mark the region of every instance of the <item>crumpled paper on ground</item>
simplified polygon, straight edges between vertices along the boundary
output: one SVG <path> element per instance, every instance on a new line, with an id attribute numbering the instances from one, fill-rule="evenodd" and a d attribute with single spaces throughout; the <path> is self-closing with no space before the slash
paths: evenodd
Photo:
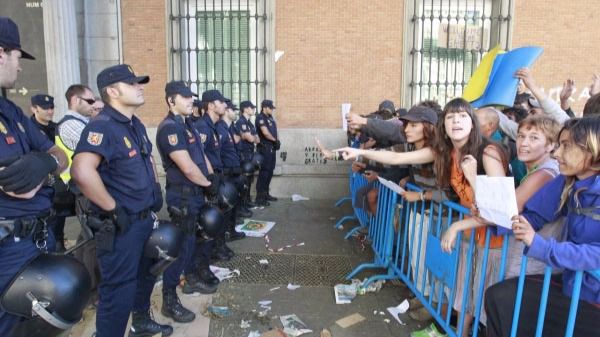
<path id="1" fill-rule="evenodd" d="M 232 270 L 229 269 L 211 265 L 210 269 L 220 281 L 238 276 L 240 275 L 240 271 L 238 269 Z"/>
<path id="2" fill-rule="evenodd" d="M 299 194 L 292 194 L 291 198 L 293 202 L 302 201 L 311 200 L 307 197 L 305 197 Z"/>
<path id="3" fill-rule="evenodd" d="M 289 315 L 283 315 L 279 317 L 284 328 L 284 332 L 289 336 L 294 337 L 300 336 L 300 335 L 313 332 L 298 318 L 298 315 L 293 314 Z"/>

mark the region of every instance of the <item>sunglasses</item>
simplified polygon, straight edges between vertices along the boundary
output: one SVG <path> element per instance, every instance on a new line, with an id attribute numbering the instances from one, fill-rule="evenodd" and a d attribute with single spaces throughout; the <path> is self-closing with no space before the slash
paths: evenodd
<path id="1" fill-rule="evenodd" d="M 90 105 L 92 105 L 97 101 L 94 99 L 88 99 L 81 97 L 77 97 L 84 101 Z"/>

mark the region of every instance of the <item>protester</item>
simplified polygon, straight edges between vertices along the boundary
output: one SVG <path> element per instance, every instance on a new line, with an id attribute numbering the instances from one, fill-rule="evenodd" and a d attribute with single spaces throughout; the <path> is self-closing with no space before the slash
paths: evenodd
<path id="1" fill-rule="evenodd" d="M 600 136 L 600 120 L 596 118 L 582 118 L 567 121 L 559 134 L 559 146 L 554 155 L 558 161 L 561 174 L 543 187 L 527 202 L 521 215 L 515 217 L 512 227 L 515 238 L 525 244 L 524 255 L 543 261 L 553 268 L 564 268 L 562 275 L 553 277 L 548 295 L 549 305 L 546 309 L 543 331 L 545 336 L 564 336 L 576 271 L 600 269 L 600 223 L 598 209 L 600 205 L 600 182 L 598 174 L 600 167 L 600 150 L 598 143 Z M 517 278 L 512 278 L 491 287 L 486 293 L 485 308 L 488 318 L 488 327 L 487 332 L 489 337 L 509 336 L 513 319 L 513 311 L 517 289 Z M 597 334 L 598 322 L 600 318 L 600 281 L 592 276 L 586 275 L 583 280 L 575 327 L 574 336 L 592 336 Z M 518 323 L 517 336 L 534 336 L 536 328 L 543 276 L 526 276 Z M 567 237 L 563 243 L 552 238 L 546 239 L 535 232 L 554 220 L 564 215 Z"/>

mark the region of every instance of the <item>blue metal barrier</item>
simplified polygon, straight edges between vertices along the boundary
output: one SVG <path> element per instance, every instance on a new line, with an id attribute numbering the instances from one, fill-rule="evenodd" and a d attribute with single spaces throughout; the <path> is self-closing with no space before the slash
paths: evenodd
<path id="1" fill-rule="evenodd" d="M 366 187 L 369 183 L 363 175 L 359 173 L 353 173 L 353 179 L 352 186 L 353 192 L 352 197 L 354 216 L 351 218 L 358 221 L 358 226 L 355 227 L 347 232 L 345 239 L 349 238 L 355 233 L 363 227 L 367 227 L 369 225 L 371 217 L 367 211 L 367 205 L 362 205 L 362 207 L 358 207 L 356 204 L 357 200 L 356 195 L 357 192 L 364 187 Z"/>
<path id="2" fill-rule="evenodd" d="M 366 181 L 366 178 L 362 177 L 360 174 L 350 171 L 350 175 L 349 182 L 351 195 L 350 198 L 353 210 L 353 215 L 344 216 L 337 221 L 334 227 L 338 229 L 342 228 L 344 223 L 348 221 L 357 220 L 355 213 L 356 207 L 355 203 L 356 197 L 355 199 L 356 192 L 358 189 L 359 182 L 361 185 L 363 181 L 359 181 L 360 177 Z"/>
<path id="3" fill-rule="evenodd" d="M 351 169 L 349 171 L 349 189 L 350 195 L 342 197 L 343 198 L 338 199 L 334 205 L 335 207 L 339 207 L 347 201 L 352 201 L 352 173 L 353 173 Z"/>
<path id="4" fill-rule="evenodd" d="M 391 256 L 393 241 L 393 215 L 396 207 L 397 195 L 395 192 L 383 185 L 378 184 L 378 202 L 377 213 L 371 220 L 369 228 L 369 236 L 372 240 L 372 248 L 375 254 L 373 263 L 364 263 L 355 268 L 346 278 L 349 280 L 364 269 L 373 268 L 383 268 L 387 270 L 387 273 L 373 276 L 367 279 L 363 286 L 367 287 L 371 282 L 384 279 L 395 279 L 399 278 L 393 272 L 391 268 Z"/>
<path id="5" fill-rule="evenodd" d="M 441 237 L 453 223 L 469 215 L 469 210 L 462 206 L 449 201 L 424 203 L 420 201 L 408 202 L 386 187 L 380 184 L 377 215 L 370 220 L 369 234 L 372 239 L 372 248 L 375 254 L 373 262 L 359 265 L 346 278 L 351 279 L 364 269 L 371 268 L 384 268 L 386 273 L 374 276 L 368 279 L 365 286 L 374 281 L 382 279 L 400 279 L 406 284 L 450 337 L 462 336 L 464 329 L 470 328 L 472 337 L 478 337 L 478 322 L 485 322 L 483 307 L 484 296 L 487 286 L 504 280 L 505 270 L 507 269 L 509 245 L 508 236 L 504 236 L 502 247 L 490 249 L 491 228 L 487 228 L 483 247 L 477 247 L 474 230 L 469 236 L 460 232 L 456 239 L 456 246 L 450 254 L 441 251 Z M 580 291 L 584 272 L 600 279 L 600 269 L 589 271 L 577 271 L 567 322 L 565 337 L 572 337 L 574 330 Z M 522 256 L 511 333 L 511 337 L 517 336 L 517 332 L 525 278 L 528 273 L 526 256 Z M 548 266 L 545 271 L 537 320 L 536 336 L 542 336 L 552 269 Z M 393 221 L 397 200 L 401 202 L 398 211 L 401 224 L 395 232 Z M 465 312 L 472 312 L 474 324 L 470 327 L 465 327 Z M 451 313 L 454 306 L 459 313 L 457 326 L 451 325 Z M 487 268 L 490 263 L 497 269 L 497 273 L 488 275 Z M 418 187 L 408 184 L 407 190 L 421 192 Z M 457 291 L 461 291 L 460 301 L 455 303 Z M 462 267 L 463 272 L 459 276 L 458 271 Z M 458 276 L 462 278 L 462 285 L 458 281 Z M 358 189 L 354 188 L 353 196 Z M 471 286 L 471 282 L 479 281 Z"/>

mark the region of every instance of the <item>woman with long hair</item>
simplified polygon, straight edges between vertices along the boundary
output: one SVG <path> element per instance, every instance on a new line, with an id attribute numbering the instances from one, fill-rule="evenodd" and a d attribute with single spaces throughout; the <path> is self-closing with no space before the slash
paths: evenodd
<path id="1" fill-rule="evenodd" d="M 434 146 L 407 153 L 377 152 L 347 148 L 339 149 L 347 160 L 360 156 L 383 163 L 399 165 L 434 163 L 438 186 L 442 188 L 451 187 L 458 197 L 461 205 L 469 209 L 474 207 L 474 177 L 478 174 L 484 174 L 490 176 L 506 176 L 508 169 L 508 158 L 503 148 L 498 144 L 492 143 L 483 137 L 471 106 L 467 101 L 461 98 L 456 98 L 447 103 L 443 110 L 442 117 L 437 126 L 436 142 Z M 462 332 L 467 336 L 472 319 L 473 305 L 469 305 L 465 314 L 465 327 Z M 485 227 L 476 228 L 477 245 L 483 246 L 485 235 Z M 502 243 L 502 237 L 492 237 L 492 247 L 499 247 Z M 466 280 L 458 278 L 456 288 L 461 290 Z M 461 249 L 461 261 L 466 260 L 466 249 Z M 488 263 L 489 268 L 497 267 L 495 263 Z M 455 303 L 455 308 L 461 309 L 459 303 Z M 456 299 L 463 299 L 457 292 Z M 475 270 L 472 275 L 480 274 Z M 465 275 L 459 272 L 459 277 Z M 465 268 L 464 261 L 461 265 Z"/>

